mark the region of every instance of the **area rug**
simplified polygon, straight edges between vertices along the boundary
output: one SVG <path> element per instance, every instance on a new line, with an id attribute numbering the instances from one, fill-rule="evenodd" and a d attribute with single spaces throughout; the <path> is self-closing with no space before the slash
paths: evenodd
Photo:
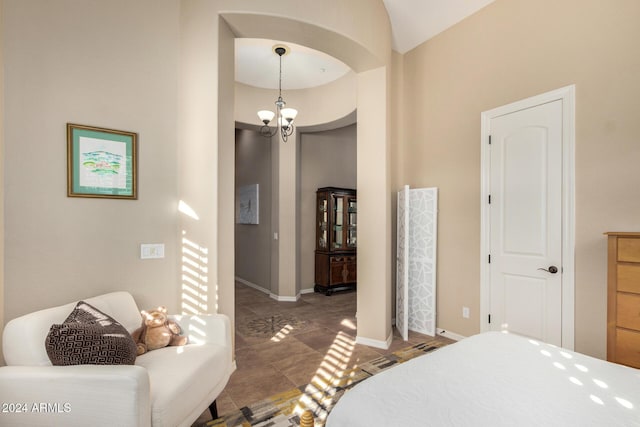
<path id="1" fill-rule="evenodd" d="M 329 384 L 318 381 L 280 393 L 207 423 L 206 427 L 296 427 L 300 425 L 300 416 L 305 409 L 310 409 L 315 414 L 315 427 L 323 427 L 330 411 L 344 393 L 363 380 L 399 364 L 433 351 L 448 344 L 435 340 L 414 345 L 364 363 L 355 369 L 345 373 L 344 377 L 335 382 Z"/>
<path id="2" fill-rule="evenodd" d="M 236 329 L 239 334 L 246 337 L 272 337 L 281 331 L 291 332 L 292 330 L 300 331 L 307 327 L 311 322 L 289 315 L 276 314 L 267 316 L 258 316 L 251 318 L 237 320 Z"/>

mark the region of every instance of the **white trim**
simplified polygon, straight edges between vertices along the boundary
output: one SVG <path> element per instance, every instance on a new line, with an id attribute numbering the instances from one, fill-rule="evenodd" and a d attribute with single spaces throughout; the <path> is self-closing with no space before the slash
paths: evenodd
<path id="1" fill-rule="evenodd" d="M 264 288 L 256 284 L 241 278 L 235 276 L 235 281 L 236 281 L 242 284 L 257 290 L 261 292 L 269 295 L 271 294 L 270 290 Z"/>
<path id="2" fill-rule="evenodd" d="M 302 291 L 295 296 L 280 296 L 272 293 L 268 290 L 256 284 L 236 276 L 235 280 L 240 283 L 247 286 L 266 294 L 271 298 L 277 301 L 282 302 L 297 302 L 300 298 Z M 304 293 L 308 293 L 306 289 Z M 313 288 L 311 291 L 313 292 Z"/>
<path id="3" fill-rule="evenodd" d="M 563 262 L 562 309 L 562 347 L 574 350 L 575 324 L 574 318 L 575 308 L 575 85 L 571 85 L 490 110 L 481 113 L 481 194 L 480 202 L 481 208 L 480 289 L 480 326 L 482 332 L 489 331 L 488 317 L 490 304 L 490 275 L 488 263 L 490 231 L 489 207 L 487 201 L 490 188 L 489 145 L 490 123 L 491 119 L 514 112 L 562 99 L 563 153 L 563 203 L 562 221 L 563 237 L 562 258 Z"/>
<path id="4" fill-rule="evenodd" d="M 281 296 L 271 293 L 268 295 L 273 299 L 279 302 L 297 302 L 300 297 L 300 293 L 295 296 Z"/>
<path id="5" fill-rule="evenodd" d="M 390 346 L 392 342 L 393 338 L 393 330 L 386 340 L 387 341 L 375 340 L 366 337 L 356 336 L 356 344 L 360 344 L 368 346 L 382 349 L 387 350 Z"/>
<path id="6" fill-rule="evenodd" d="M 314 288 L 308 288 L 306 289 L 302 289 L 300 290 L 300 294 L 311 294 L 315 292 Z"/>
<path id="7" fill-rule="evenodd" d="M 436 328 L 436 334 L 439 336 L 443 336 L 443 337 L 451 339 L 455 341 L 459 341 L 467 337 L 453 332 L 447 331 L 441 328 Z"/>

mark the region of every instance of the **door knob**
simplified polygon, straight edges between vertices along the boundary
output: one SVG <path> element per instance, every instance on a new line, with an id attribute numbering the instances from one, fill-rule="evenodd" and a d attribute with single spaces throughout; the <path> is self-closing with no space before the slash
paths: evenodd
<path id="1" fill-rule="evenodd" d="M 538 270 L 540 270 L 545 271 L 549 273 L 554 274 L 558 272 L 558 268 L 557 267 L 552 265 L 553 266 L 549 266 L 548 269 L 542 268 L 538 268 Z"/>

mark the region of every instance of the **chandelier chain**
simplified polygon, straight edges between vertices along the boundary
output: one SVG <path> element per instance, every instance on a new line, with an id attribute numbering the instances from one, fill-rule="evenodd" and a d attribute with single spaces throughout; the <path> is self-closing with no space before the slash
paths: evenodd
<path id="1" fill-rule="evenodd" d="M 258 114 L 264 125 L 261 127 L 260 132 L 264 137 L 272 137 L 279 131 L 283 142 L 287 142 L 288 136 L 292 135 L 294 130 L 293 121 L 297 112 L 297 111 L 291 108 L 284 109 L 286 103 L 282 98 L 282 56 L 287 53 L 287 49 L 283 46 L 278 46 L 274 48 L 274 52 L 279 56 L 279 74 L 278 97 L 275 103 L 276 107 L 276 114 L 270 113 L 267 111 L 262 111 Z M 272 130 L 268 125 L 275 115 L 276 119 L 276 127 Z M 285 111 L 286 117 L 283 117 L 283 110 Z M 261 116 L 261 113 L 266 113 L 266 116 Z"/>

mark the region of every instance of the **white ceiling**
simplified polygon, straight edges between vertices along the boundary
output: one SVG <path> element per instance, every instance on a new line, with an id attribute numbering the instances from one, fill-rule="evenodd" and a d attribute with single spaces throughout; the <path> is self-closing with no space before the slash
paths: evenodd
<path id="1" fill-rule="evenodd" d="M 337 59 L 318 51 L 292 43 L 261 39 L 248 39 L 238 38 L 236 42 L 236 81 L 253 86 L 272 89 L 278 89 L 279 57 L 272 50 L 275 44 L 285 44 L 291 51 L 282 57 L 282 90 L 308 88 L 323 85 L 341 77 L 349 71 L 349 67 Z M 400 53 L 405 53 L 450 27 L 494 1 L 495 0 L 383 0 L 389 15 L 392 29 L 392 48 Z"/>
<path id="2" fill-rule="evenodd" d="M 405 53 L 476 12 L 495 0 L 383 0 L 391 21 L 393 49 L 400 53 Z"/>
<path id="3" fill-rule="evenodd" d="M 236 56 L 235 60 L 236 74 L 236 81 L 253 86 L 272 89 L 278 89 L 279 70 L 279 56 L 272 50 L 275 45 L 285 45 L 289 50 L 282 58 L 282 90 L 307 88 L 327 84 L 341 77 L 351 69 L 346 64 L 322 52 L 292 43 L 265 39 L 241 38 L 235 38 L 235 45 Z"/>

